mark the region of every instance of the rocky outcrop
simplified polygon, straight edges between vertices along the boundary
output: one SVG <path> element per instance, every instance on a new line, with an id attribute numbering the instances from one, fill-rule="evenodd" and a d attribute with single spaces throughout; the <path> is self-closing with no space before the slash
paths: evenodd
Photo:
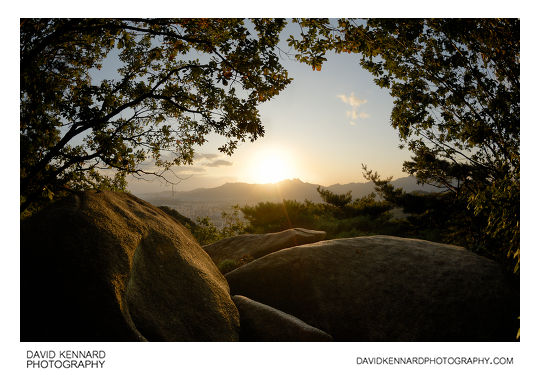
<path id="1" fill-rule="evenodd" d="M 325 241 L 281 250 L 265 256 L 226 274 L 232 294 L 239 294 L 276 308 L 328 333 L 337 341 L 499 341 L 514 340 L 517 332 L 519 309 L 518 289 L 496 263 L 459 247 L 425 241 L 387 236 L 373 236 Z"/>
<path id="2" fill-rule="evenodd" d="M 160 210 L 129 194 L 106 192 L 88 192 L 72 196 L 47 208 L 21 223 L 21 341 L 115 341 L 138 340 L 167 341 L 238 341 L 239 323 L 238 311 L 231 299 L 226 281 L 208 255 L 183 226 Z"/>
<path id="3" fill-rule="evenodd" d="M 276 251 L 286 248 L 321 241 L 326 237 L 326 232 L 298 228 L 294 228 L 275 233 L 261 234 L 245 234 L 224 239 L 202 247 L 211 257 L 218 266 L 223 261 L 228 260 L 234 262 L 238 262 L 244 259 L 251 260 L 256 259 Z"/>
<path id="4" fill-rule="evenodd" d="M 309 325 L 297 318 L 271 307 L 242 296 L 235 295 L 232 298 L 239 310 L 241 327 L 240 336 L 240 341 L 278 341 L 282 342 L 287 341 L 332 341 L 332 337 L 326 333 L 316 328 Z"/>

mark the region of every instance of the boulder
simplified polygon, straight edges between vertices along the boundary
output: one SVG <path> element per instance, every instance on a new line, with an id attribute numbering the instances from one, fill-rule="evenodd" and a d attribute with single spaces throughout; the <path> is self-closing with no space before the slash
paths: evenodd
<path id="1" fill-rule="evenodd" d="M 317 242 L 323 240 L 326 236 L 326 232 L 298 228 L 294 228 L 275 233 L 261 234 L 245 234 L 233 237 L 227 238 L 202 247 L 218 265 L 225 260 L 231 261 L 239 265 L 244 260 L 250 261 L 282 249 L 305 244 Z"/>
<path id="2" fill-rule="evenodd" d="M 21 341 L 236 341 L 239 334 L 239 314 L 230 297 L 227 282 L 208 255 L 181 224 L 157 208 L 129 194 L 108 192 L 86 192 L 69 197 L 44 209 L 21 223 Z"/>
<path id="3" fill-rule="evenodd" d="M 510 341 L 515 339 L 518 328 L 519 304 L 519 286 L 514 284 L 515 280 L 496 263 L 459 247 L 421 240 L 384 236 L 371 236 L 354 238 L 329 240 L 282 250 L 258 259 L 225 275 L 229 283 L 232 294 L 239 294 L 276 308 L 328 333 L 337 341 Z"/>
<path id="4" fill-rule="evenodd" d="M 244 296 L 235 295 L 232 298 L 238 309 L 240 314 L 240 341 L 293 341 L 297 342 L 304 341 L 332 341 L 332 337 L 325 332 L 309 325 L 294 316 L 290 315 L 266 305 L 252 300 Z"/>

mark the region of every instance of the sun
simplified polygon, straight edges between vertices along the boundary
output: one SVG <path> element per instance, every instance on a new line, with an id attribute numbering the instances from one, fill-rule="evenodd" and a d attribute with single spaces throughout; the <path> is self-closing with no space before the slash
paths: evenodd
<path id="1" fill-rule="evenodd" d="M 277 149 L 268 150 L 262 151 L 256 155 L 254 155 L 251 170 L 252 180 L 257 183 L 263 184 L 268 183 L 275 183 L 286 179 L 293 178 L 292 165 L 292 161 L 289 156 L 285 151 Z"/>

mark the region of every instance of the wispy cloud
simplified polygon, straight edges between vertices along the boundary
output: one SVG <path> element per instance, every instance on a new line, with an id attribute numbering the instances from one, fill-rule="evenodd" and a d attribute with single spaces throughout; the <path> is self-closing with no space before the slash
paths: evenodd
<path id="1" fill-rule="evenodd" d="M 348 96 L 344 94 L 338 95 L 338 99 L 339 97 L 344 103 L 348 104 L 353 107 L 356 107 L 361 105 L 367 103 L 367 99 L 361 99 L 355 96 L 354 92 Z"/>
<path id="2" fill-rule="evenodd" d="M 209 153 L 195 153 L 194 158 L 194 160 L 212 160 L 217 158 L 218 156 L 219 158 L 219 154 Z"/>
<path id="3" fill-rule="evenodd" d="M 351 126 L 356 124 L 355 120 L 360 119 L 365 119 L 371 116 L 367 113 L 362 111 L 358 111 L 358 107 L 368 102 L 366 99 L 362 99 L 355 96 L 354 91 L 349 95 L 341 94 L 336 96 L 342 101 L 350 106 L 352 108 L 346 112 L 347 118 L 349 118 Z"/>
<path id="4" fill-rule="evenodd" d="M 220 154 L 208 153 L 195 153 L 193 160 L 193 164 L 172 165 L 167 173 L 171 174 L 176 178 L 186 178 L 195 175 L 199 176 L 204 175 L 208 172 L 208 168 L 214 167 L 229 166 L 234 164 L 230 161 L 219 159 Z M 163 168 L 155 166 L 155 159 L 149 159 L 138 166 L 150 173 L 163 173 Z M 172 161 L 175 156 L 171 151 L 162 155 L 162 161 Z"/>
<path id="5" fill-rule="evenodd" d="M 234 164 L 233 163 L 229 161 L 220 159 L 214 161 L 205 163 L 202 165 L 210 167 L 226 166 L 230 166 Z"/>
<path id="6" fill-rule="evenodd" d="M 196 163 L 200 163 L 200 165 L 207 167 L 211 167 L 230 166 L 234 164 L 230 161 L 219 159 L 220 154 L 210 153 L 196 153 L 194 156 L 194 160 Z"/>
<path id="7" fill-rule="evenodd" d="M 370 117 L 370 115 L 368 113 L 364 112 L 359 112 L 355 109 L 345 112 L 347 113 L 347 117 L 353 119 L 351 120 L 361 119 L 365 119 Z"/>

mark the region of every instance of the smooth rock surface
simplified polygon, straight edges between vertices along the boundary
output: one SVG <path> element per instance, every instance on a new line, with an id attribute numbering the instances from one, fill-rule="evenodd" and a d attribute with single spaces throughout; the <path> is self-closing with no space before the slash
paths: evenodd
<path id="1" fill-rule="evenodd" d="M 263 257 L 226 274 L 232 294 L 239 294 L 276 308 L 328 333 L 337 341 L 514 341 L 519 323 L 519 290 L 513 279 L 494 262 L 459 247 L 419 240 L 385 236 L 371 236 L 327 241 L 285 249 Z"/>
<path id="2" fill-rule="evenodd" d="M 250 299 L 244 296 L 235 295 L 232 298 L 239 311 L 241 328 L 240 333 L 240 341 L 278 341 L 282 342 L 287 341 L 301 342 L 306 341 L 332 341 L 332 337 L 325 332 L 309 325 L 297 318 L 269 306 Z"/>
<path id="3" fill-rule="evenodd" d="M 21 341 L 129 341 L 133 340 L 166 341 L 237 341 L 239 332 L 239 314 L 231 299 L 226 281 L 208 255 L 182 225 L 160 210 L 130 194 L 106 192 L 88 192 L 72 196 L 47 208 L 21 223 Z"/>
<path id="4" fill-rule="evenodd" d="M 226 260 L 238 261 L 244 257 L 251 259 L 256 259 L 271 253 L 282 249 L 320 241 L 326 237 L 326 232 L 311 230 L 300 228 L 294 228 L 275 233 L 261 234 L 245 234 L 233 237 L 227 238 L 202 247 L 212 258 L 216 264 Z"/>

